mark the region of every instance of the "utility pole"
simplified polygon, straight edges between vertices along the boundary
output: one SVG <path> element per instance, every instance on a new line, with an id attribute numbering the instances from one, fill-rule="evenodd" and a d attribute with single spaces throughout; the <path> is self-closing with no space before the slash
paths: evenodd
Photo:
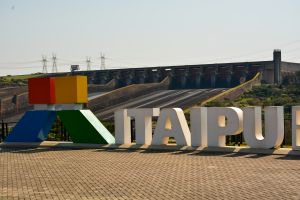
<path id="1" fill-rule="evenodd" d="M 89 57 L 86 58 L 87 67 L 87 71 L 90 71 L 91 69 L 91 58 Z"/>
<path id="2" fill-rule="evenodd" d="M 43 68 L 42 69 L 42 73 L 48 73 L 47 68 L 47 64 L 48 60 L 47 62 L 47 57 L 43 55 L 42 58 Z"/>
<path id="3" fill-rule="evenodd" d="M 56 60 L 57 59 L 56 54 L 53 53 L 52 56 L 53 65 L 52 68 L 52 73 L 57 73 L 58 72 Z"/>
<path id="4" fill-rule="evenodd" d="M 105 70 L 105 55 L 106 54 L 102 53 L 100 55 L 101 60 L 101 64 L 100 68 L 101 70 Z"/>

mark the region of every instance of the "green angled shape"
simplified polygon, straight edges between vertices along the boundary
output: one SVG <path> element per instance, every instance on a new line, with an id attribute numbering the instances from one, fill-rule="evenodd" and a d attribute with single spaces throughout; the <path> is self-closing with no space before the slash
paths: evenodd
<path id="1" fill-rule="evenodd" d="M 89 110 L 66 110 L 64 111 L 58 111 L 57 113 L 62 122 L 71 138 L 74 143 L 80 143 L 101 144 L 115 144 L 115 139 L 112 135 L 103 125 L 93 113 Z"/>
<path id="2" fill-rule="evenodd" d="M 85 117 L 93 126 L 97 131 L 103 137 L 107 143 L 108 144 L 113 144 L 115 143 L 115 139 L 114 137 L 106 128 L 98 119 L 90 110 L 80 110 L 80 111 Z"/>

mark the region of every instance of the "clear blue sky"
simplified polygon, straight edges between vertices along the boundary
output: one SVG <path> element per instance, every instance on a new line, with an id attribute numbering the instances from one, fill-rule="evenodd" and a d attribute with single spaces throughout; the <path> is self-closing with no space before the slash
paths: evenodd
<path id="1" fill-rule="evenodd" d="M 296 62 L 300 62 L 300 1 L 295 0 L 176 0 L 47 0 L 0 0 L 0 75 L 37 72 L 42 70 L 41 56 L 46 54 L 49 60 L 53 52 L 57 54 L 59 71 L 69 70 L 69 64 L 80 64 L 82 69 L 86 69 L 84 61 L 88 55 L 93 62 L 92 69 L 100 68 L 100 52 L 104 52 L 107 58 L 106 63 L 107 68 L 191 64 L 225 62 L 260 60 L 271 60 L 273 48 L 282 49 L 283 60 Z M 51 60 L 48 61 L 48 71 L 51 71 Z"/>

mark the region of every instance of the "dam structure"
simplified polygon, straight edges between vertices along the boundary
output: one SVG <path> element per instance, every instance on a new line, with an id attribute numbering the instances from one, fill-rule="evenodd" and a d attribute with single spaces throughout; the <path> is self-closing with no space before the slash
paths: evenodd
<path id="1" fill-rule="evenodd" d="M 300 64 L 281 61 L 281 50 L 274 50 L 273 55 L 273 60 L 267 61 L 242 62 L 232 63 L 201 64 L 197 65 L 162 66 L 158 67 L 131 68 L 123 69 L 113 69 L 89 71 L 80 71 L 73 73 L 77 75 L 87 75 L 90 84 L 98 84 L 103 85 L 108 83 L 113 80 L 115 81 L 115 87 L 118 88 L 133 84 L 157 83 L 168 77 L 171 79 L 170 84 L 170 89 L 182 89 L 205 88 L 213 88 L 224 87 L 228 88 L 236 86 L 254 77 L 258 72 L 261 73 L 261 82 L 269 84 L 281 84 L 283 77 L 281 71 L 294 72 L 300 69 Z"/>
<path id="2" fill-rule="evenodd" d="M 246 83 L 255 78 L 255 83 L 276 84 L 280 85 L 287 81 L 294 83 L 300 83 L 295 74 L 300 70 L 300 63 L 295 63 L 282 61 L 281 54 L 281 50 L 273 50 L 273 60 L 263 61 L 224 63 L 169 66 L 113 69 L 86 71 L 81 71 L 58 73 L 45 74 L 42 76 L 53 76 L 82 75 L 87 76 L 88 86 L 88 102 L 85 106 L 92 110 L 100 120 L 113 120 L 113 114 L 115 110 L 126 108 L 143 108 L 156 107 L 160 108 L 173 107 L 177 107 L 185 109 L 194 106 L 227 90 Z M 5 89 L 0 89 L 0 118 L 9 121 L 15 121 L 19 119 L 22 114 L 33 107 L 28 102 L 27 86 Z"/>

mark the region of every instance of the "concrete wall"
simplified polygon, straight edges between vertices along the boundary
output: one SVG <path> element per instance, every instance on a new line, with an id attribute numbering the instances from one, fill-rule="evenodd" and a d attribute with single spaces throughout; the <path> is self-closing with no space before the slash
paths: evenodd
<path id="1" fill-rule="evenodd" d="M 261 75 L 259 72 L 254 78 L 240 85 L 230 89 L 215 96 L 201 103 L 201 106 L 205 106 L 206 103 L 217 100 L 229 99 L 232 100 L 239 96 L 245 92 L 251 90 L 254 85 L 260 84 L 261 80 Z"/>
<path id="2" fill-rule="evenodd" d="M 87 75 L 88 77 L 89 83 L 98 84 L 105 84 L 112 80 L 115 80 L 115 89 L 133 84 L 157 83 L 167 77 L 170 77 L 170 87 L 173 89 L 198 88 L 233 87 L 251 79 L 259 72 L 262 73 L 261 80 L 266 83 L 273 84 L 276 80 L 274 79 L 275 73 L 274 69 L 275 63 L 274 61 L 258 61 L 254 62 L 228 63 L 196 65 L 172 66 L 156 67 L 123 69 L 101 70 L 83 72 L 85 71 L 76 72 L 73 74 Z M 276 62 L 279 64 L 282 62 Z"/>
<path id="3" fill-rule="evenodd" d="M 112 79 L 112 80 L 108 82 L 108 83 L 104 85 L 90 84 L 88 86 L 88 93 L 103 92 L 111 91 L 115 89 L 116 87 L 116 83 L 115 79 Z"/>
<path id="4" fill-rule="evenodd" d="M 300 71 L 300 63 L 284 62 L 285 61 L 281 62 L 281 71 L 289 72 L 293 72 Z"/>
<path id="5" fill-rule="evenodd" d="M 23 86 L 21 87 L 12 87 L 4 88 L 0 89 L 0 118 L 4 118 L 23 112 L 29 108 L 28 101 L 28 99 L 27 86 Z"/>
<path id="6" fill-rule="evenodd" d="M 132 84 L 132 85 L 117 89 L 110 92 L 99 97 L 88 102 L 88 105 L 87 105 L 89 109 L 94 110 L 102 109 L 107 107 L 136 97 L 156 90 L 167 89 L 168 89 L 170 82 L 169 78 L 167 76 L 164 80 L 159 83 L 143 84 Z"/>
<path id="7" fill-rule="evenodd" d="M 138 68 L 116 69 L 99 70 L 89 71 L 78 71 L 73 73 L 75 75 L 84 75 L 88 76 L 89 84 L 97 84 L 104 85 L 113 80 L 115 80 L 115 89 L 133 84 L 157 83 L 168 77 L 170 78 L 170 87 L 173 89 L 178 89 L 197 88 L 234 87 L 253 78 L 258 72 L 261 74 L 261 81 L 270 84 L 281 84 L 283 79 L 282 72 L 290 71 L 298 71 L 300 67 L 300 63 L 281 62 L 281 50 L 275 49 L 273 52 L 273 60 L 265 61 L 244 62 L 232 63 L 203 64 L 195 65 L 166 66 L 150 67 Z M 63 73 L 61 74 L 50 74 L 60 76 L 65 75 L 69 75 L 72 73 Z"/>
<path id="8" fill-rule="evenodd" d="M 0 98 L 3 98 L 8 97 L 14 95 L 23 93 L 27 91 L 27 86 L 21 86 L 17 87 L 10 87 L 0 88 Z"/>
<path id="9" fill-rule="evenodd" d="M 26 92 L 27 93 L 20 94 L 5 98 L 1 99 L 0 100 L 0 118 L 4 118 L 17 114 L 21 113 L 29 109 L 28 100 L 28 93 Z"/>
<path id="10" fill-rule="evenodd" d="M 272 62 L 267 62 L 269 63 L 265 63 L 264 68 L 264 69 L 261 74 L 261 80 L 263 83 L 274 84 L 274 63 Z"/>

